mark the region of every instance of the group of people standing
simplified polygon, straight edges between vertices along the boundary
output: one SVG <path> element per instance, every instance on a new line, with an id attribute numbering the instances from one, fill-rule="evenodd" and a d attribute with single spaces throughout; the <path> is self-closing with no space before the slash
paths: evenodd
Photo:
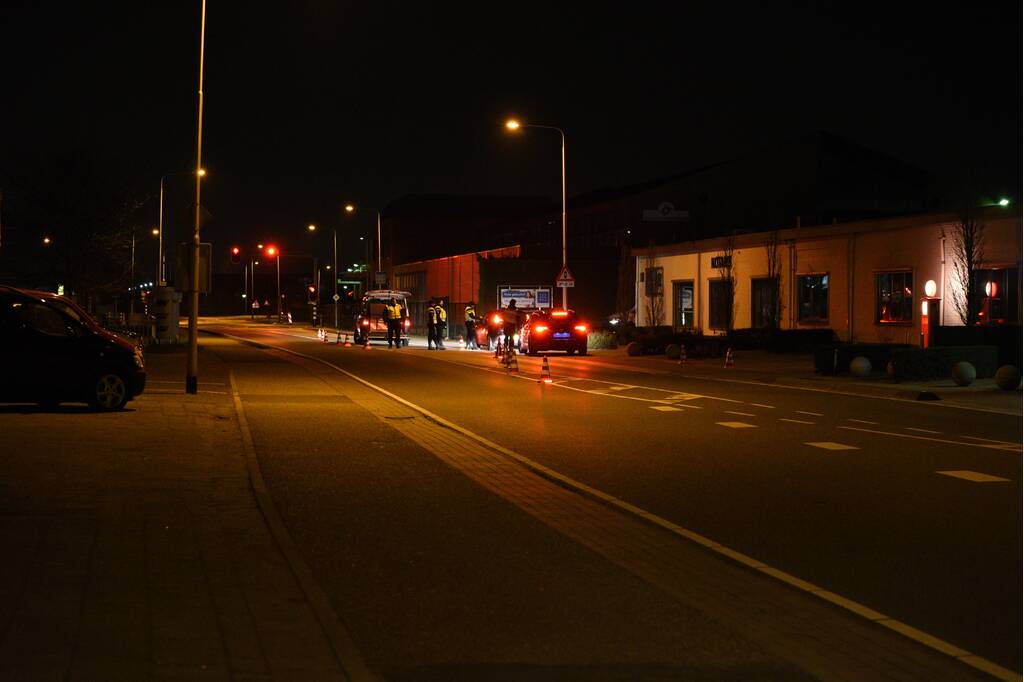
<path id="1" fill-rule="evenodd" d="M 443 300 L 437 299 L 431 299 L 426 310 L 427 316 L 427 334 L 428 350 L 438 349 L 445 350 L 443 339 L 447 334 L 447 313 L 443 304 Z"/>

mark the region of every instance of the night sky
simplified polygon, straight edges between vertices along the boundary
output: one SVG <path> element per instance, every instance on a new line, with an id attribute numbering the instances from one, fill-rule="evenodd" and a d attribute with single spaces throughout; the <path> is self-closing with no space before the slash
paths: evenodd
<path id="1" fill-rule="evenodd" d="M 269 4 L 209 0 L 204 135 L 205 205 L 214 216 L 204 241 L 300 240 L 306 223 L 352 226 L 340 208 L 348 200 L 381 206 L 405 194 L 418 192 L 559 195 L 558 134 L 534 130 L 513 138 L 500 128 L 506 114 L 563 127 L 568 135 L 569 194 L 665 176 L 748 153 L 817 130 L 829 130 L 942 175 L 957 176 L 968 170 L 1016 189 L 1021 177 L 1021 7 L 1019 3 L 557 3 L 363 3 L 299 0 Z M 5 2 L 0 12 L 3 91 L 0 182 L 71 154 L 96 158 L 155 194 L 160 174 L 194 164 L 199 5 L 197 1 L 128 4 Z M 181 206 L 189 201 L 180 183 L 167 201 Z"/>

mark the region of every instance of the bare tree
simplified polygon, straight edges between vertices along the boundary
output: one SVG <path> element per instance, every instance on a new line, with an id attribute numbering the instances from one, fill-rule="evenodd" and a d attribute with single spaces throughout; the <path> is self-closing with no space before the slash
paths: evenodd
<path id="1" fill-rule="evenodd" d="M 729 236 L 726 240 L 719 263 L 718 270 L 720 279 L 726 282 L 726 307 L 727 311 L 726 322 L 726 332 L 733 330 L 735 314 L 735 302 L 736 280 L 734 264 L 735 236 Z"/>
<path id="2" fill-rule="evenodd" d="M 969 205 L 960 215 L 957 221 L 949 230 L 943 229 L 943 236 L 950 241 L 952 266 L 956 281 L 951 288 L 951 295 L 954 308 L 964 325 L 972 325 L 977 322 L 981 301 L 978 289 L 979 285 L 975 274 L 980 268 L 984 255 L 985 225 L 978 217 L 975 208 Z"/>
<path id="3" fill-rule="evenodd" d="M 665 313 L 662 268 L 656 266 L 657 260 L 654 246 L 652 242 L 644 259 L 645 295 L 645 311 L 648 325 L 654 327 L 662 325 Z"/>
<path id="4" fill-rule="evenodd" d="M 778 230 L 773 230 L 767 235 L 765 246 L 766 253 L 768 278 L 774 282 L 773 308 L 769 323 L 769 327 L 774 330 L 778 328 L 782 310 L 781 289 L 781 271 L 780 240 Z"/>

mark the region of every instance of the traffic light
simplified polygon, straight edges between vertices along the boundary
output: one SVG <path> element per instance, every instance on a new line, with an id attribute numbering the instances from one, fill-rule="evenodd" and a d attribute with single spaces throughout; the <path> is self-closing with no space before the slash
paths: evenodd
<path id="1" fill-rule="evenodd" d="M 264 254 L 269 258 L 273 258 L 277 255 L 278 251 L 276 247 L 272 245 L 268 245 L 264 250 Z"/>
<path id="2" fill-rule="evenodd" d="M 240 264 L 240 248 L 237 246 L 233 246 L 231 249 L 231 262 L 234 264 Z"/>
<path id="3" fill-rule="evenodd" d="M 316 288 L 314 285 L 310 285 L 307 288 L 308 296 L 308 300 L 311 304 L 316 301 Z"/>

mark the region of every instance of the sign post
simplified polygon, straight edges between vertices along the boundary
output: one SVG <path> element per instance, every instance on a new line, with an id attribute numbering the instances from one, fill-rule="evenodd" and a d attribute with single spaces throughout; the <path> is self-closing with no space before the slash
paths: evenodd
<path id="1" fill-rule="evenodd" d="M 567 307 L 567 288 L 573 288 L 575 284 L 575 280 L 573 276 L 566 265 L 563 266 L 556 280 L 556 286 L 563 290 L 563 308 Z"/>

